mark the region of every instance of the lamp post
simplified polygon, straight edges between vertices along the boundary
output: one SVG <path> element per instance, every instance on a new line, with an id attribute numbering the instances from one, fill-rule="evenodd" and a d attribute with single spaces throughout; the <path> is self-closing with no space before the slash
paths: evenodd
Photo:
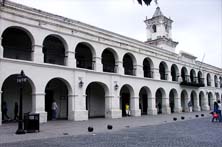
<path id="1" fill-rule="evenodd" d="M 16 134 L 25 134 L 25 132 L 23 128 L 23 119 L 22 115 L 23 111 L 22 109 L 23 107 L 23 87 L 27 80 L 27 77 L 25 75 L 23 69 L 20 74 L 17 75 L 17 83 L 19 86 L 20 92 L 19 107 L 19 115 L 18 128 L 16 132 Z"/>

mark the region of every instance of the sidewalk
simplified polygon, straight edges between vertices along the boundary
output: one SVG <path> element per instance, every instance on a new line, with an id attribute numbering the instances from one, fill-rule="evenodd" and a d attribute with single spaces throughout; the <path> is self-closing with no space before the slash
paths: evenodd
<path id="1" fill-rule="evenodd" d="M 91 134 L 95 135 L 96 133 L 105 132 L 115 131 L 123 129 L 152 125 L 156 125 L 161 124 L 175 122 L 179 121 L 184 121 L 192 119 L 196 119 L 203 118 L 200 114 L 204 114 L 204 117 L 208 117 L 211 116 L 209 111 L 205 111 L 203 112 L 181 113 L 170 114 L 166 115 L 160 115 L 154 116 L 146 115 L 139 117 L 126 117 L 118 119 L 111 119 L 99 118 L 91 119 L 87 121 L 80 121 L 78 122 L 65 120 L 51 121 L 47 122 L 49 123 L 41 124 L 40 127 L 40 132 L 38 133 L 27 133 L 23 135 L 16 135 L 15 133 L 17 129 L 17 123 L 15 123 L 3 124 L 0 128 L 0 144 L 3 143 L 17 142 L 20 141 L 38 139 L 44 139 L 49 138 L 60 137 L 70 135 L 82 135 Z M 93 127 L 94 131 L 90 133 L 89 131 L 88 133 L 88 128 L 89 126 Z M 108 124 L 112 125 L 113 129 L 108 131 L 107 126 Z M 186 118 L 183 120 L 181 119 L 181 116 L 184 116 Z M 177 119 L 177 121 L 172 120 L 175 116 Z M 197 114 L 200 117 L 196 117 Z"/>

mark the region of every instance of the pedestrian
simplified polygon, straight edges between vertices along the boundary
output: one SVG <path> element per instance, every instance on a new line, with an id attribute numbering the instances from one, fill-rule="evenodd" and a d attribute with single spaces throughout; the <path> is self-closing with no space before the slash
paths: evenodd
<path id="1" fill-rule="evenodd" d="M 4 101 L 3 100 L 2 106 L 2 110 L 3 120 L 10 120 L 10 119 L 7 113 L 8 112 L 7 103 Z"/>
<path id="2" fill-rule="evenodd" d="M 220 100 L 218 100 L 218 112 L 219 118 L 219 122 L 222 122 L 221 109 L 222 111 Z"/>
<path id="3" fill-rule="evenodd" d="M 55 100 L 53 100 L 51 110 L 52 108 L 52 120 L 55 120 L 57 115 L 58 107 Z"/>
<path id="4" fill-rule="evenodd" d="M 162 108 L 161 103 L 158 103 L 157 108 L 158 106 L 158 114 L 161 114 L 162 112 Z"/>
<path id="5" fill-rule="evenodd" d="M 129 116 L 130 115 L 129 108 L 129 104 L 127 102 L 125 106 L 126 116 Z"/>
<path id="6" fill-rule="evenodd" d="M 16 101 L 14 104 L 14 120 L 18 120 L 18 103 Z"/>
<path id="7" fill-rule="evenodd" d="M 192 112 L 192 103 L 191 99 L 188 103 L 189 111 L 190 112 Z"/>

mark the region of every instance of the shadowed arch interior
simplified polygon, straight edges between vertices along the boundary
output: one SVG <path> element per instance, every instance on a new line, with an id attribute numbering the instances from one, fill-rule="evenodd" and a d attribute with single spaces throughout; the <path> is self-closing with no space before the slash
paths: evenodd
<path id="1" fill-rule="evenodd" d="M 5 30 L 2 35 L 2 45 L 4 49 L 3 56 L 3 57 L 8 58 L 16 59 L 25 60 L 31 61 L 32 47 L 32 41 L 29 35 L 23 30 L 19 28 L 15 27 L 10 27 Z"/>
<path id="2" fill-rule="evenodd" d="M 63 43 L 60 38 L 57 37 L 52 35 L 50 35 L 46 37 L 43 42 L 43 47 L 44 59 L 44 63 L 56 64 L 61 65 L 65 65 L 65 47 Z"/>
<path id="3" fill-rule="evenodd" d="M 79 43 L 76 48 L 75 50 L 76 66 L 79 68 L 83 68 L 92 70 L 93 68 L 93 55 L 90 47 L 88 47 L 90 46 L 84 43 Z"/>
<path id="4" fill-rule="evenodd" d="M 134 70 L 134 65 L 132 57 L 128 54 L 125 54 L 123 58 L 123 63 L 124 71 L 125 75 L 135 75 Z"/>
<path id="5" fill-rule="evenodd" d="M 153 72 L 152 69 L 153 71 L 152 67 L 153 69 L 153 64 L 151 60 L 152 59 L 146 58 L 145 58 L 143 62 L 143 65 L 144 77 L 153 78 Z"/>
<path id="6" fill-rule="evenodd" d="M 115 58 L 113 54 L 109 49 L 105 49 L 102 54 L 102 58 L 103 70 L 105 72 L 112 72 L 112 73 L 116 72 L 115 67 Z"/>

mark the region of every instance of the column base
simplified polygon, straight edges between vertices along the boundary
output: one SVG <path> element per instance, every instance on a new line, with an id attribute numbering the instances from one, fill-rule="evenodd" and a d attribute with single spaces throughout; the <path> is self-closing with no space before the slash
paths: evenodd
<path id="1" fill-rule="evenodd" d="M 148 109 L 147 112 L 148 115 L 157 115 L 157 109 L 155 108 L 153 109 Z"/>
<path id="2" fill-rule="evenodd" d="M 130 110 L 130 115 L 133 116 L 141 116 L 141 110 Z"/>
<path id="3" fill-rule="evenodd" d="M 88 120 L 88 111 L 86 110 L 82 110 L 78 111 L 73 111 L 69 113 L 68 120 L 79 121 Z"/>
<path id="4" fill-rule="evenodd" d="M 203 106 L 202 109 L 204 111 L 209 111 L 210 109 L 211 108 L 207 105 L 205 106 Z"/>
<path id="5" fill-rule="evenodd" d="M 163 107 L 162 110 L 162 114 L 171 114 L 171 110 L 170 107 Z"/>
<path id="6" fill-rule="evenodd" d="M 199 107 L 194 107 L 194 111 L 193 109 L 194 112 L 199 112 L 200 111 L 200 107 L 198 106 Z"/>
<path id="7" fill-rule="evenodd" d="M 2 124 L 2 112 L 0 112 L 0 127 Z"/>
<path id="8" fill-rule="evenodd" d="M 117 110 L 111 110 L 107 112 L 106 111 L 106 116 L 104 117 L 109 118 L 121 118 L 122 116 L 122 111 L 119 109 L 115 109 Z"/>
<path id="9" fill-rule="evenodd" d="M 175 108 L 174 112 L 177 113 L 181 113 L 182 112 L 182 108 L 181 107 L 179 108 Z"/>

